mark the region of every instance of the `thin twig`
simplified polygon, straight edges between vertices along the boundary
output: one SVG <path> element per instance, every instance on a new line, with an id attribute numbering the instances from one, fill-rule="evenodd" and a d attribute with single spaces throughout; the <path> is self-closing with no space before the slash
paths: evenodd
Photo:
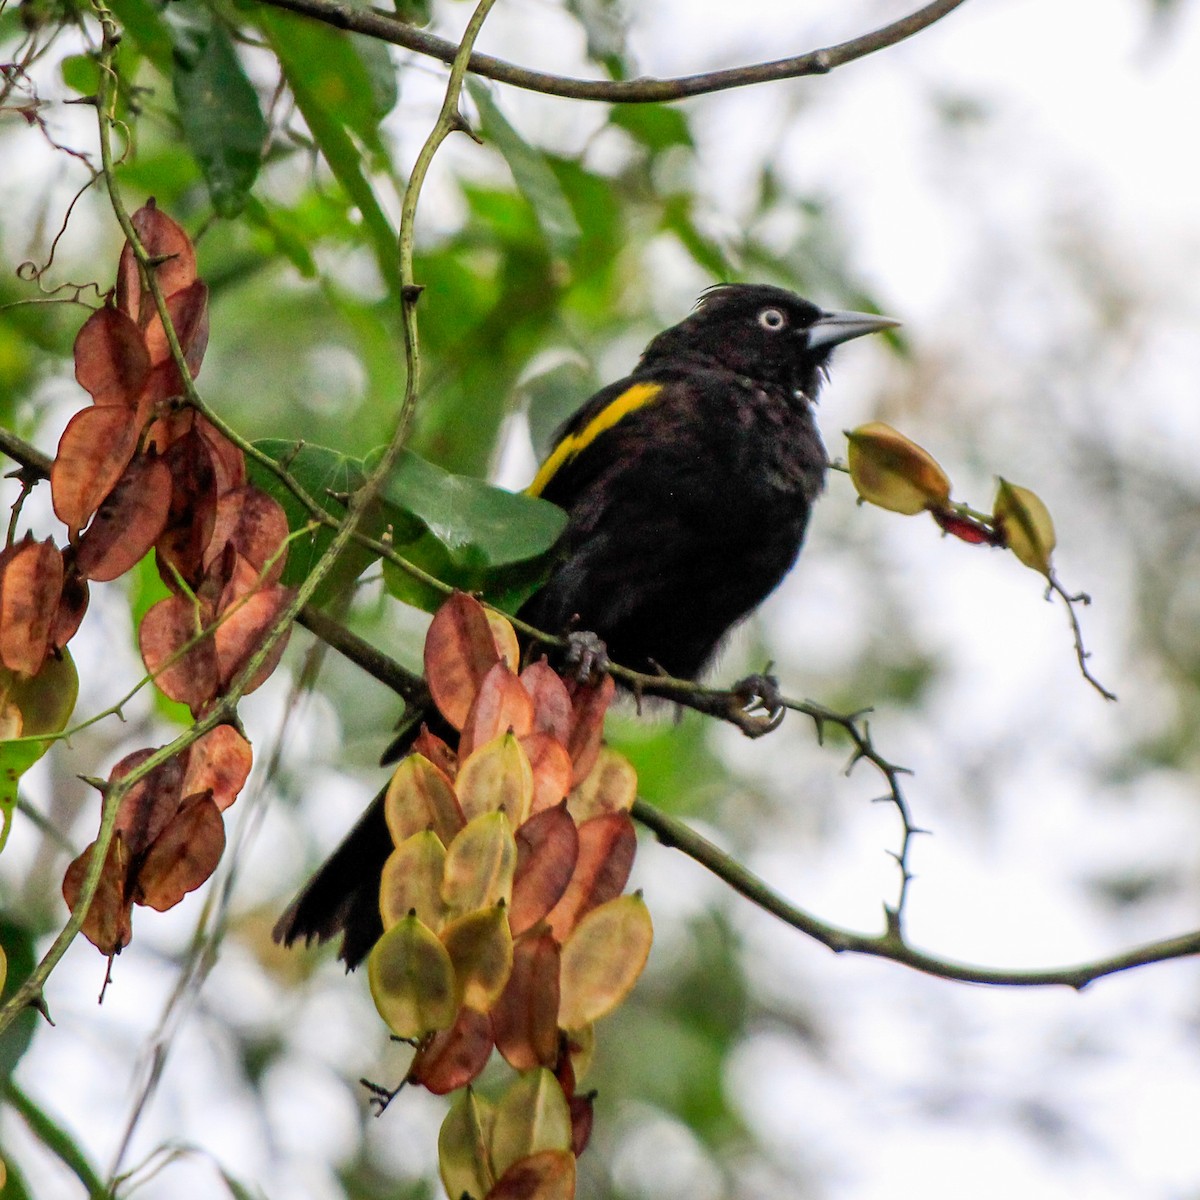
<path id="1" fill-rule="evenodd" d="M 1106 700 L 1115 702 L 1118 698 L 1116 694 L 1104 686 L 1091 671 L 1087 662 L 1091 655 L 1085 647 L 1081 625 L 1076 610 L 1077 605 L 1090 605 L 1091 597 L 1086 593 L 1071 594 L 1052 572 L 1047 577 L 1047 597 L 1052 593 L 1059 595 L 1066 607 L 1073 635 L 1075 652 L 1080 672 L 1086 681 Z"/>

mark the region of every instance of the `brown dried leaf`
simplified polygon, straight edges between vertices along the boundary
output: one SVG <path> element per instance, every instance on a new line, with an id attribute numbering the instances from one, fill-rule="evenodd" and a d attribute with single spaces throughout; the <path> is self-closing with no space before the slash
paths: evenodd
<path id="1" fill-rule="evenodd" d="M 194 427 L 204 440 L 210 452 L 216 475 L 218 497 L 246 483 L 246 466 L 244 453 L 231 442 L 203 416 L 197 415 Z"/>
<path id="2" fill-rule="evenodd" d="M 159 210 L 152 198 L 132 215 L 132 223 L 142 245 L 153 264 L 152 268 L 162 293 L 168 298 L 190 286 L 196 279 L 195 251 L 188 236 L 178 224 Z M 127 242 L 121 255 L 118 271 L 116 294 L 118 307 L 144 328 L 154 310 L 153 300 L 143 287 L 139 268 L 131 246 Z"/>
<path id="3" fill-rule="evenodd" d="M 51 471 L 52 502 L 55 513 L 68 528 L 70 540 L 76 540 L 80 529 L 85 525 L 117 482 L 132 458 L 137 446 L 139 427 L 129 411 L 121 406 L 87 407 L 74 415 L 63 432 Z"/>
<path id="4" fill-rule="evenodd" d="M 485 609 L 486 618 L 499 656 L 513 671 L 517 670 L 520 660 L 520 648 L 515 629 L 505 615 L 493 609 Z"/>
<path id="5" fill-rule="evenodd" d="M 69 559 L 65 565 L 62 594 L 52 624 L 50 640 L 53 647 L 62 650 L 78 631 L 87 610 L 89 601 L 89 590 L 87 582 L 79 574 Z"/>
<path id="6" fill-rule="evenodd" d="M 162 460 L 170 471 L 172 484 L 170 507 L 167 522 L 156 544 L 161 578 L 173 591 L 178 589 L 175 571 L 192 587 L 197 587 L 205 571 L 204 552 L 212 536 L 217 504 L 217 481 L 212 459 L 207 444 L 195 428 L 189 428 L 167 446 Z"/>
<path id="7" fill-rule="evenodd" d="M 184 772 L 180 758 L 176 756 L 169 759 L 133 785 L 123 798 L 119 807 L 115 827 L 120 834 L 131 858 L 141 854 L 155 841 L 177 814 L 183 794 L 181 788 Z M 130 773 L 157 751 L 153 749 L 141 749 L 126 756 L 110 771 L 109 782 L 114 782 Z"/>
<path id="8" fill-rule="evenodd" d="M 411 753 L 420 755 L 427 759 L 440 769 L 449 781 L 453 781 L 457 775 L 458 765 L 458 757 L 454 750 L 440 737 L 429 730 L 427 725 L 422 724 L 421 730 L 411 747 Z"/>
<path id="9" fill-rule="evenodd" d="M 504 991 L 492 1010 L 492 1028 L 497 1048 L 510 1066 L 521 1072 L 541 1066 L 553 1067 L 558 1057 L 558 1031 L 560 947 L 548 930 L 519 937 L 514 944 L 512 969 Z"/>
<path id="10" fill-rule="evenodd" d="M 487 673 L 501 658 L 485 611 L 478 601 L 463 593 L 456 592 L 437 610 L 426 636 L 424 654 L 425 673 L 432 698 L 441 713 L 454 728 L 462 729 L 483 679 Z"/>
<path id="11" fill-rule="evenodd" d="M 119 405 L 131 410 L 136 409 L 150 370 L 150 360 L 143 334 L 131 318 L 117 309 L 105 306 L 92 314 L 82 326 L 74 344 L 75 378 L 97 405 Z"/>
<path id="12" fill-rule="evenodd" d="M 181 790 L 185 797 L 209 790 L 217 809 L 222 812 L 231 805 L 238 796 L 248 777 L 252 764 L 252 751 L 249 743 L 232 725 L 224 724 L 215 727 L 194 743 L 190 749 Z"/>
<path id="13" fill-rule="evenodd" d="M 493 1043 L 489 1015 L 463 1006 L 453 1026 L 438 1032 L 420 1048 L 412 1062 L 405 1082 L 417 1084 L 438 1095 L 444 1095 L 468 1085 L 482 1072 L 491 1054 Z"/>
<path id="14" fill-rule="evenodd" d="M 636 833 L 629 813 L 618 812 L 592 818 L 578 827 L 579 849 L 575 870 L 564 894 L 545 919 L 557 939 L 563 943 L 585 914 L 620 895 L 629 877 L 636 852 Z"/>
<path id="15" fill-rule="evenodd" d="M 576 1165 L 575 1156 L 568 1150 L 548 1150 L 536 1153 L 514 1162 L 487 1194 L 486 1200 L 575 1200 Z"/>
<path id="16" fill-rule="evenodd" d="M 219 810 L 206 792 L 187 799 L 171 822 L 150 847 L 138 872 L 135 885 L 135 902 L 163 911 L 172 907 L 207 880 L 217 866 L 225 845 L 225 830 Z"/>
<path id="17" fill-rule="evenodd" d="M 221 611 L 222 617 L 213 634 L 221 689 L 226 689 L 258 651 L 279 620 L 292 595 L 291 589 L 276 585 L 268 585 L 248 595 L 223 600 Z M 262 685 L 275 669 L 285 649 L 290 633 L 289 628 L 276 642 L 245 688 L 243 694 L 248 694 Z"/>
<path id="18" fill-rule="evenodd" d="M 568 743 L 568 750 L 574 766 L 573 782 L 578 783 L 591 771 L 599 753 L 605 715 L 615 694 L 615 683 L 611 676 L 605 675 L 597 684 L 575 684 L 571 687 L 574 721 Z"/>
<path id="19" fill-rule="evenodd" d="M 102 953 L 109 956 L 119 953 L 132 939 L 131 914 L 132 901 L 126 898 L 127 853 L 118 835 L 112 840 L 98 887 L 80 932 Z M 62 892 L 69 909 L 74 913 L 95 846 L 94 841 L 68 867 L 63 880 Z"/>
<path id="20" fill-rule="evenodd" d="M 207 304 L 208 294 L 206 285 L 201 281 L 196 282 L 167 300 L 167 310 L 191 377 L 198 375 L 209 337 L 209 324 Z M 182 376 L 172 356 L 164 325 L 156 311 L 144 328 L 151 369 L 140 403 L 142 410 L 148 414 L 154 405 L 185 393 Z"/>
<path id="21" fill-rule="evenodd" d="M 564 744 L 568 742 L 575 720 L 571 697 L 564 682 L 544 658 L 525 668 L 520 677 L 534 704 L 534 729 L 545 732 Z"/>
<path id="22" fill-rule="evenodd" d="M 206 570 L 227 545 L 232 545 L 240 556 L 262 575 L 266 583 L 277 583 L 286 563 L 286 543 L 289 532 L 286 515 L 277 501 L 253 485 L 243 485 L 221 495 L 218 501 L 211 536 L 203 556 L 203 564 Z"/>
<path id="23" fill-rule="evenodd" d="M 514 935 L 520 935 L 547 916 L 563 896 L 573 875 L 579 851 L 578 830 L 564 803 L 560 803 L 557 807 L 545 810 L 528 819 L 516 832 L 517 859 L 508 918 Z"/>
<path id="24" fill-rule="evenodd" d="M 476 746 L 480 746 L 503 734 L 511 732 L 520 738 L 529 733 L 533 726 L 533 702 L 528 692 L 506 663 L 502 659 L 491 667 L 480 682 L 479 688 L 463 726 L 459 749 L 460 756 L 465 759 Z"/>
<path id="25" fill-rule="evenodd" d="M 185 704 L 197 712 L 217 694 L 220 681 L 218 658 L 211 627 L 212 618 L 205 606 L 198 612 L 193 601 L 184 595 L 173 595 L 158 602 L 144 616 L 138 631 L 139 646 L 144 664 L 161 691 L 170 698 Z M 172 662 L 173 657 L 194 638 L 201 626 L 208 632 Z"/>
<path id="26" fill-rule="evenodd" d="M 153 547 L 166 526 L 172 499 L 172 481 L 170 469 L 152 452 L 145 455 L 136 455 L 99 508 L 78 542 L 75 563 L 80 574 L 89 579 L 104 582 L 115 579 L 129 570 Z"/>
<path id="27" fill-rule="evenodd" d="M 520 739 L 520 743 L 529 759 L 533 775 L 534 791 L 530 812 L 534 814 L 556 806 L 570 793 L 573 774 L 573 765 L 565 745 L 546 732 L 536 731 Z"/>
<path id="28" fill-rule="evenodd" d="M 577 1159 L 582 1154 L 590 1142 L 594 1124 L 594 1100 L 591 1094 L 569 1096 L 568 1103 L 572 1129 L 572 1151 Z"/>
<path id="29" fill-rule="evenodd" d="M 149 425 L 146 436 L 145 447 L 155 449 L 161 457 L 177 441 L 199 425 L 200 419 L 195 410 L 187 407 L 169 409 L 159 416 Z"/>
<path id="30" fill-rule="evenodd" d="M 7 550 L 0 561 L 0 661 L 11 670 L 27 678 L 36 675 L 45 661 L 62 592 L 64 575 L 63 556 L 52 541 L 38 542 L 29 537 Z"/>

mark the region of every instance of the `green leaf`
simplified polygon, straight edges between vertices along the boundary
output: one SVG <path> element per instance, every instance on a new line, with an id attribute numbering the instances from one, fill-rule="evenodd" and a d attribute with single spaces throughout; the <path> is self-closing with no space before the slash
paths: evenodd
<path id="1" fill-rule="evenodd" d="M 0 1160 L 4 1168 L 0 1172 L 0 1192 L 6 1200 L 30 1200 L 31 1195 L 24 1177 L 9 1158 Z"/>
<path id="2" fill-rule="evenodd" d="M 690 195 L 680 194 L 670 198 L 665 204 L 662 219 L 662 227 L 675 235 L 692 258 L 706 273 L 719 280 L 731 280 L 736 273 L 726 250 L 715 241 L 700 231 L 695 222 L 693 212 L 693 199 Z"/>
<path id="3" fill-rule="evenodd" d="M 398 72 L 388 44 L 375 38 L 347 33 L 346 41 L 354 53 L 360 60 L 367 78 L 368 94 L 371 100 L 373 120 L 360 135 L 366 140 L 373 138 L 380 148 L 380 152 L 386 155 L 386 144 L 379 136 L 378 125 L 395 107 L 399 99 Z M 311 27 L 325 29 L 312 22 Z"/>
<path id="4" fill-rule="evenodd" d="M 7 960 L 7 978 L 0 992 L 0 1000 L 7 1001 L 33 971 L 37 960 L 35 939 L 45 930 L 34 930 L 18 922 L 16 917 L 0 916 L 0 943 L 4 948 Z M 0 1040 L 0 1095 L 3 1095 L 8 1082 L 32 1040 L 40 1017 L 34 1008 L 26 1008 L 16 1019 Z M 4 1200 L 8 1200 L 8 1192 L 2 1192 Z"/>
<path id="5" fill-rule="evenodd" d="M 292 478 L 331 515 L 340 519 L 346 515 L 345 497 L 362 486 L 365 476 L 361 461 L 325 447 L 298 443 L 284 439 L 264 439 L 252 444 L 276 462 L 285 463 Z M 334 537 L 334 531 L 325 525 L 291 540 L 282 583 L 294 587 L 305 579 Z M 319 605 L 346 591 L 377 557 L 369 550 L 352 541 L 314 595 L 313 602 Z M 275 498 L 283 506 L 291 532 L 304 529 L 310 522 L 309 512 L 275 474 L 251 459 L 247 459 L 249 480 Z M 366 514 L 360 525 L 361 531 L 377 538 L 385 531 L 381 520 Z M 401 525 L 401 531 L 417 536 L 419 525 Z"/>
<path id="6" fill-rule="evenodd" d="M 268 207 L 251 194 L 246 199 L 244 215 L 248 223 L 264 232 L 270 239 L 276 251 L 286 257 L 304 278 L 316 278 L 317 267 L 309 246 L 287 211 L 273 205 Z"/>
<path id="7" fill-rule="evenodd" d="M 687 118 L 681 109 L 664 104 L 614 106 L 609 118 L 609 124 L 624 130 L 655 155 L 673 146 L 681 146 L 691 148 L 695 145 Z"/>
<path id="8" fill-rule="evenodd" d="M 0 698 L 6 707 L 13 706 L 21 715 L 21 740 L 0 740 L 0 815 L 3 823 L 0 827 L 0 851 L 6 842 L 18 796 L 19 779 L 48 749 L 50 742 L 45 740 L 26 740 L 40 735 L 57 734 L 64 729 L 74 709 L 78 693 L 78 677 L 71 655 L 65 649 L 58 658 L 50 657 L 36 676 L 26 679 L 5 668 L 0 668 Z"/>
<path id="9" fill-rule="evenodd" d="M 421 25 L 426 25 L 432 20 L 432 0 L 394 0 L 395 15 L 401 21 L 408 24 Z"/>
<path id="10" fill-rule="evenodd" d="M 403 918 L 384 933 L 375 944 L 367 960 L 368 983 L 376 1008 L 398 1038 L 422 1037 L 432 1031 L 449 1027 L 454 1021 L 457 1011 L 454 970 L 450 955 L 437 937 L 414 914 Z"/>
<path id="11" fill-rule="evenodd" d="M 173 40 L 159 9 L 148 0 L 111 0 L 108 6 L 126 33 L 130 35 L 142 53 L 165 75 L 170 75 Z"/>
<path id="12" fill-rule="evenodd" d="M 79 54 L 66 57 L 61 61 L 60 68 L 63 81 L 68 87 L 84 96 L 94 96 L 98 91 L 100 79 L 99 64 L 92 54 Z"/>
<path id="13" fill-rule="evenodd" d="M 174 40 L 173 87 L 184 137 L 201 168 L 217 213 L 230 218 L 241 212 L 248 192 L 258 174 L 268 130 L 256 92 L 245 73 L 228 34 L 214 20 L 209 10 L 190 0 L 181 0 L 167 8 L 167 18 Z"/>
<path id="14" fill-rule="evenodd" d="M 304 86 L 313 103 L 354 133 L 373 154 L 387 157 L 379 132 L 380 123 L 395 106 L 398 96 L 395 67 L 386 44 L 375 39 L 359 37 L 284 13 L 271 11 L 257 13 L 255 17 L 273 39 L 286 40 L 288 63 L 304 71 Z"/>
<path id="15" fill-rule="evenodd" d="M 81 1148 L 65 1129 L 10 1080 L 7 1086 L 5 1099 L 21 1116 L 29 1129 L 41 1144 L 64 1164 L 76 1177 L 86 1190 L 88 1196 L 97 1197 L 108 1195 L 109 1191 Z"/>
<path id="16" fill-rule="evenodd" d="M 261 11 L 258 19 L 280 62 L 299 109 L 312 135 L 334 175 L 360 213 L 376 263 L 398 312 L 402 306 L 402 286 L 397 249 L 398 236 L 364 172 L 358 148 L 347 132 L 344 117 L 321 88 L 319 74 L 315 76 L 312 55 L 302 49 L 305 23 L 287 14 Z"/>
<path id="17" fill-rule="evenodd" d="M 533 209 L 546 240 L 555 254 L 565 256 L 570 253 L 580 236 L 580 229 L 570 205 L 543 155 L 525 141 L 507 120 L 492 99 L 487 86 L 473 78 L 468 78 L 467 87 L 479 111 L 483 135 L 503 156 L 508 164 L 517 187 Z"/>
<path id="18" fill-rule="evenodd" d="M 405 449 L 381 489 L 385 520 L 392 524 L 398 552 L 444 582 L 467 591 L 480 591 L 502 607 L 516 606 L 542 582 L 545 558 L 566 525 L 566 513 L 548 502 L 497 488 L 471 477 L 454 475 Z M 415 583 L 410 576 L 385 562 L 384 570 L 388 591 L 409 603 L 432 610 L 445 597 Z M 420 534 L 406 542 L 400 532 L 416 522 Z M 369 473 L 378 453 L 368 457 L 363 469 Z"/>

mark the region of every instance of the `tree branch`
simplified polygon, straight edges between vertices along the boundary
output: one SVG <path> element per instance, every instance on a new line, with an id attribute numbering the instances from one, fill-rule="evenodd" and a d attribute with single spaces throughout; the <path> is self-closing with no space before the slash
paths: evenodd
<path id="1" fill-rule="evenodd" d="M 407 669 L 341 623 L 321 610 L 310 605 L 301 611 L 297 621 L 317 637 L 402 698 L 408 706 L 422 706 L 429 703 L 429 692 L 423 677 Z"/>
<path id="2" fill-rule="evenodd" d="M 635 802 L 631 814 L 655 833 L 664 845 L 676 848 L 713 873 L 735 891 L 764 910 L 838 953 L 849 952 L 887 959 L 929 975 L 948 980 L 994 986 L 1026 987 L 1065 986 L 1080 990 L 1101 977 L 1153 963 L 1200 954 L 1200 931 L 1147 943 L 1124 952 L 1080 964 L 1048 969 L 1001 969 L 963 963 L 919 950 L 905 940 L 892 918 L 892 910 L 886 909 L 886 930 L 880 934 L 865 934 L 835 926 L 788 902 L 754 874 L 694 830 L 639 798 Z"/>
<path id="3" fill-rule="evenodd" d="M 624 81 L 584 80 L 527 69 L 487 55 L 472 53 L 466 67 L 471 73 L 524 89 L 570 99 L 628 103 L 645 103 L 677 100 L 718 91 L 805 76 L 826 74 L 835 68 L 901 42 L 944 18 L 965 0 L 934 0 L 907 16 L 878 29 L 845 42 L 782 59 L 730 69 L 665 79 L 642 78 Z M 376 9 L 356 8 L 342 0 L 261 0 L 265 3 L 355 33 L 372 37 L 448 63 L 454 59 L 458 46 Z"/>

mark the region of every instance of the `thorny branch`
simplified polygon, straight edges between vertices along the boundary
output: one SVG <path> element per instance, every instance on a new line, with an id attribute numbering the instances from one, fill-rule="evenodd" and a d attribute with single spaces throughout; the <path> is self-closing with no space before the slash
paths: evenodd
<path id="1" fill-rule="evenodd" d="M 788 902 L 750 871 L 691 828 L 639 799 L 635 802 L 632 814 L 655 832 L 663 844 L 678 849 L 709 870 L 745 898 L 836 952 L 856 953 L 887 959 L 936 977 L 959 982 L 1016 987 L 1065 986 L 1080 990 L 1099 978 L 1133 968 L 1183 957 L 1200 955 L 1200 930 L 1148 943 L 1111 956 L 1065 967 L 1041 969 L 1008 969 L 979 966 L 948 959 L 922 951 L 907 942 L 888 909 L 884 933 L 864 934 L 837 927 Z"/>

